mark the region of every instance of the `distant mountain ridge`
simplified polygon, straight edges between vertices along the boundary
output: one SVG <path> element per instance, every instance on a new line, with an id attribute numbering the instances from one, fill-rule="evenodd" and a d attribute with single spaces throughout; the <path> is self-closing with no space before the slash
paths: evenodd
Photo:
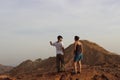
<path id="1" fill-rule="evenodd" d="M 11 66 L 7 66 L 0 64 L 0 74 L 7 72 L 8 72 L 12 69 L 14 68 Z"/>
<path id="2" fill-rule="evenodd" d="M 91 42 L 87 40 L 81 40 L 81 41 L 83 45 L 84 53 L 83 52 L 84 56 L 83 61 L 82 60 L 83 65 L 86 65 L 91 66 L 93 67 L 88 67 L 88 69 L 91 68 L 95 69 L 94 68 L 95 66 L 99 66 L 97 67 L 102 68 L 101 66 L 111 66 L 109 69 L 111 70 L 112 68 L 111 67 L 116 67 L 116 71 L 120 66 L 120 55 L 117 55 L 110 52 L 106 50 L 102 47 L 95 43 Z M 49 57 L 49 58 L 44 60 L 38 59 L 34 61 L 28 60 L 25 61 L 10 71 L 10 75 L 13 76 L 24 76 L 38 74 L 44 74 L 53 72 L 57 71 L 55 70 L 56 68 L 56 58 L 54 57 Z M 72 69 L 73 57 L 74 56 L 72 52 L 73 50 L 73 44 L 72 44 L 66 48 L 65 51 L 65 62 L 66 66 L 65 64 L 66 70 L 70 71 L 68 70 Z M 115 75 L 120 74 L 118 71 Z M 112 75 L 111 73 L 110 75 Z M 114 76 L 113 77 L 114 79 Z"/>

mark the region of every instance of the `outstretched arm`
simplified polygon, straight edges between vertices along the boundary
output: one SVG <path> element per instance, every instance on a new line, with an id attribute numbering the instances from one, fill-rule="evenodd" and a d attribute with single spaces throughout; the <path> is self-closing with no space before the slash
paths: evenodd
<path id="1" fill-rule="evenodd" d="M 50 41 L 50 45 L 53 45 L 52 41 Z"/>

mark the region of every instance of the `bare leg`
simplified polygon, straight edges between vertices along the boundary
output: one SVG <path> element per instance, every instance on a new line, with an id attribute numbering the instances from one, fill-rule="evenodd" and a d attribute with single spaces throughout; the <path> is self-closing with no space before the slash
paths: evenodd
<path id="1" fill-rule="evenodd" d="M 77 72 L 77 62 L 74 62 L 74 68 L 76 74 Z"/>
<path id="2" fill-rule="evenodd" d="M 82 64 L 81 66 L 81 61 L 78 62 L 79 66 L 79 71 L 81 74 L 81 68 Z"/>

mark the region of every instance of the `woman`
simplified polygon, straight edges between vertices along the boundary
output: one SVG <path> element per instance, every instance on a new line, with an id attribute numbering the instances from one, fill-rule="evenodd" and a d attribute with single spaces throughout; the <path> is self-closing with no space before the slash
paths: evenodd
<path id="1" fill-rule="evenodd" d="M 82 44 L 79 39 L 79 36 L 75 36 L 74 39 L 75 40 L 74 45 L 74 72 L 75 74 L 80 73 L 81 73 L 81 61 L 83 57 L 83 48 Z"/>

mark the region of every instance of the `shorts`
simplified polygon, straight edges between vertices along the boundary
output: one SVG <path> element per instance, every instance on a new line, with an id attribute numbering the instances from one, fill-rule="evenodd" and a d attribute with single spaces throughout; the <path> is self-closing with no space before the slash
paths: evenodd
<path id="1" fill-rule="evenodd" d="M 79 61 L 83 59 L 83 54 L 81 53 L 77 54 L 75 54 L 74 58 L 74 62 L 75 62 Z"/>

